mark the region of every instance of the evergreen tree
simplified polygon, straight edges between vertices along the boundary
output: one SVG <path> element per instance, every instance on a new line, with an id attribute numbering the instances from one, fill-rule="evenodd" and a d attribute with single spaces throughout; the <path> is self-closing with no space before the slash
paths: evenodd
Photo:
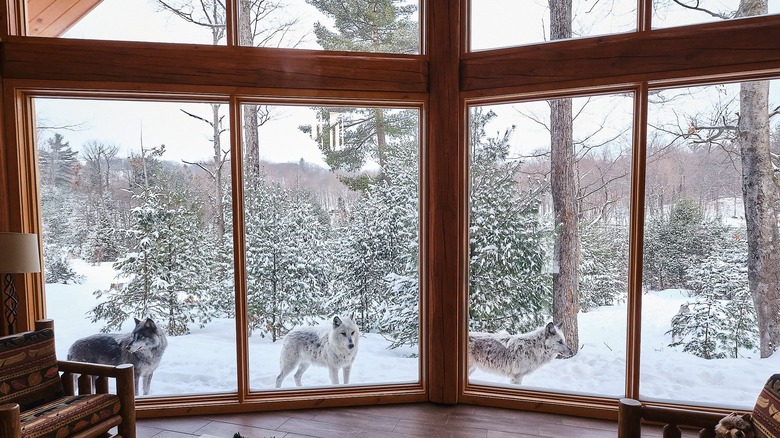
<path id="1" fill-rule="evenodd" d="M 697 295 L 710 296 L 720 300 L 719 308 L 722 312 L 717 315 L 720 319 L 718 326 L 718 350 L 728 357 L 738 358 L 744 350 L 752 351 L 758 346 L 758 326 L 755 311 L 750 294 L 747 270 L 747 242 L 741 238 L 745 232 L 718 225 L 712 235 L 719 238 L 708 255 L 698 264 L 690 269 L 688 283 Z"/>
<path id="2" fill-rule="evenodd" d="M 298 188 L 294 190 L 285 189 L 281 184 L 269 182 L 263 174 L 261 180 L 245 189 L 246 225 L 247 307 L 250 329 L 259 330 L 261 335 L 269 334 L 274 341 L 294 327 L 319 314 L 323 286 L 327 274 L 324 270 L 323 248 L 329 233 L 327 217 L 313 200 L 311 195 Z"/>
<path id="3" fill-rule="evenodd" d="M 418 344 L 420 335 L 419 314 L 420 295 L 419 287 L 419 143 L 414 139 L 410 138 L 399 143 L 398 147 L 393 147 L 388 161 L 387 172 L 394 183 L 380 185 L 379 189 L 387 191 L 384 196 L 388 219 L 387 230 L 393 238 L 389 240 L 397 249 L 393 251 L 393 260 L 387 263 L 393 269 L 386 274 L 384 278 L 387 290 L 385 302 L 380 306 L 377 328 L 391 343 L 389 348 L 395 348 L 404 345 L 413 346 Z"/>
<path id="4" fill-rule="evenodd" d="M 349 310 L 355 312 L 355 319 L 362 332 L 367 332 L 376 327 L 376 320 L 380 306 L 384 305 L 387 286 L 385 279 L 386 275 L 394 270 L 392 264 L 396 247 L 392 242 L 397 230 L 391 229 L 386 221 L 389 212 L 384 196 L 387 192 L 374 186 L 368 189 L 354 205 L 348 226 L 336 230 L 336 235 L 331 252 L 337 255 L 333 276 L 332 295 L 327 305 L 340 311 Z"/>
<path id="5" fill-rule="evenodd" d="M 713 241 L 709 236 L 714 225 L 705 221 L 703 213 L 696 202 L 692 200 L 682 199 L 672 206 L 668 218 L 660 217 L 653 217 L 648 220 L 645 231 L 644 264 L 643 270 L 644 280 L 652 289 L 685 288 L 688 269 L 698 264 L 710 251 Z"/>
<path id="6" fill-rule="evenodd" d="M 414 54 L 419 53 L 419 25 L 416 19 L 417 5 L 399 0 L 306 0 L 307 3 L 314 6 L 334 23 L 335 31 L 320 22 L 315 23 L 314 32 L 318 42 L 325 50 Z"/>
<path id="7" fill-rule="evenodd" d="M 72 150 L 69 144 L 60 133 L 55 133 L 53 137 L 47 139 L 39 150 L 39 165 L 42 183 L 60 188 L 69 186 L 73 183 L 77 166 L 78 168 L 77 152 Z"/>
<path id="8" fill-rule="evenodd" d="M 544 250 L 545 236 L 539 215 L 539 200 L 543 187 L 524 193 L 518 188 L 514 178 L 519 164 L 508 159 L 509 139 L 514 127 L 495 137 L 486 137 L 484 125 L 496 115 L 491 112 L 482 114 L 472 113 L 471 147 L 472 151 L 469 230 L 469 320 L 471 330 L 493 332 L 504 330 L 515 333 L 527 331 L 540 325 L 551 314 L 551 288 L 550 277 L 542 272 L 547 255 Z"/>
<path id="9" fill-rule="evenodd" d="M 158 165 L 152 174 L 144 161 L 163 155 L 161 150 L 146 151 L 142 148 L 138 160 L 139 178 L 135 179 L 136 188 L 141 192 L 135 196 L 140 205 L 132 210 L 131 228 L 123 231 L 131 243 L 126 253 L 114 263 L 114 269 L 128 281 L 122 288 L 95 291 L 96 298 L 103 300 L 90 311 L 92 321 L 105 320 L 104 330 L 119 329 L 124 321 L 131 317 L 150 317 L 161 324 L 170 336 L 189 333 L 189 324 L 197 321 L 204 325 L 215 314 L 210 297 L 217 286 L 211 279 L 216 244 L 210 234 L 206 232 L 201 215 L 204 206 L 187 190 L 187 183 L 180 174 L 162 171 L 162 166 Z M 159 186 L 148 185 L 150 180 L 156 182 Z"/>
<path id="10" fill-rule="evenodd" d="M 725 353 L 720 350 L 719 346 L 723 341 L 722 315 L 725 310 L 723 303 L 710 292 L 699 296 L 698 300 L 689 304 L 690 311 L 686 313 L 678 313 L 672 321 L 672 328 L 669 332 L 673 338 L 679 340 L 670 344 L 671 347 L 683 345 L 683 351 L 688 352 L 705 359 L 717 359 L 726 357 Z"/>
<path id="11" fill-rule="evenodd" d="M 110 193 L 104 193 L 99 199 L 94 212 L 94 223 L 89 227 L 88 246 L 90 252 L 88 256 L 90 262 L 94 263 L 98 263 L 116 260 L 122 251 L 121 244 L 122 240 L 118 238 L 115 228 L 115 221 L 113 218 L 116 214 L 116 203 Z"/>
<path id="12" fill-rule="evenodd" d="M 341 181 L 354 190 L 364 190 L 375 179 L 387 178 L 385 171 L 388 155 L 388 138 L 402 136 L 419 130 L 417 111 L 404 111 L 373 108 L 322 107 L 315 108 L 320 126 L 301 126 L 302 131 L 312 133 L 324 155 L 326 163 L 335 171 L 349 172 L 361 169 L 367 162 L 372 161 L 379 166 L 379 175 L 373 178 L 363 175 L 358 177 L 341 175 Z M 320 22 L 315 23 L 314 30 L 318 44 L 326 50 L 419 54 L 420 40 L 419 26 L 416 18 L 417 6 L 400 0 L 305 0 L 333 21 L 334 30 Z"/>
<path id="13" fill-rule="evenodd" d="M 71 267 L 69 261 L 69 254 L 78 251 L 71 242 L 74 240 L 74 233 L 83 228 L 77 225 L 79 217 L 76 213 L 75 207 L 80 204 L 76 201 L 79 197 L 66 188 L 62 188 L 42 181 L 41 186 L 42 234 L 45 279 L 46 283 L 78 283 L 82 280 Z"/>
<path id="14" fill-rule="evenodd" d="M 621 227 L 594 226 L 585 229 L 581 232 L 582 240 L 582 252 L 580 268 L 580 308 L 585 311 L 601 306 L 616 305 L 627 294 L 628 262 L 627 257 L 628 249 L 626 245 L 627 239 Z"/>

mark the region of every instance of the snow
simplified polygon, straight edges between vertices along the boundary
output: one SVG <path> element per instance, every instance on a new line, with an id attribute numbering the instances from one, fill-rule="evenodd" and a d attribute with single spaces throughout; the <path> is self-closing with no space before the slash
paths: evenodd
<path id="1" fill-rule="evenodd" d="M 681 351 L 681 347 L 669 347 L 669 322 L 681 305 L 689 300 L 684 290 L 667 290 L 643 293 L 641 376 L 640 391 L 642 399 L 680 402 L 734 409 L 751 409 L 766 379 L 780 368 L 780 354 L 763 360 L 757 356 L 735 359 L 705 360 Z M 626 345 L 626 304 L 598 308 L 579 315 L 580 352 L 572 358 L 555 360 L 525 377 L 522 389 L 616 397 L 622 397 L 625 389 Z M 168 348 L 152 382 L 150 396 L 205 394 L 236 391 L 236 354 L 234 339 L 236 331 L 234 320 L 215 320 L 204 328 L 193 325 L 189 335 L 168 338 Z M 91 323 L 86 313 L 96 302 L 92 292 L 117 281 L 110 262 L 95 266 L 75 259 L 71 266 L 86 279 L 81 285 L 46 284 L 47 317 L 55 320 L 58 357 L 65 358 L 70 344 L 77 339 L 98 332 L 101 323 Z M 362 334 L 357 358 L 353 366 L 351 384 L 363 385 L 418 382 L 420 365 L 416 348 L 387 349 L 388 341 L 377 333 Z M 277 373 L 281 342 L 273 343 L 268 337 L 250 336 L 249 341 L 249 368 L 250 388 L 254 391 L 273 390 Z M 328 387 L 330 383 L 326 368 L 313 366 L 302 376 L 305 387 Z M 477 370 L 470 378 L 470 383 L 512 388 L 506 378 Z M 285 379 L 283 388 L 295 388 L 291 375 Z M 121 330 L 129 333 L 133 324 L 128 320 Z"/>

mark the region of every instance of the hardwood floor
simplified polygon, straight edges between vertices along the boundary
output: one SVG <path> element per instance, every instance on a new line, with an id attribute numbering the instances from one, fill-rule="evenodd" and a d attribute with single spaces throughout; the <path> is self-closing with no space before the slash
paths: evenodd
<path id="1" fill-rule="evenodd" d="M 369 406 L 223 415 L 150 419 L 139 419 L 137 425 L 138 438 L 167 438 L 218 437 L 232 438 L 236 431 L 246 438 L 359 437 L 375 438 L 428 437 L 476 438 L 538 437 L 559 438 L 613 438 L 617 436 L 617 426 L 615 422 L 558 415 L 465 405 L 450 406 L 423 403 L 416 404 Z M 659 428 L 648 428 L 646 436 L 661 437 Z"/>

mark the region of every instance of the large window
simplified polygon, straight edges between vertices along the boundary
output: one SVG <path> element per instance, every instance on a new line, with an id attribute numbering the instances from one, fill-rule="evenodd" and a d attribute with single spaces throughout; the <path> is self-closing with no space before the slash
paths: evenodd
<path id="1" fill-rule="evenodd" d="M 469 112 L 470 195 L 469 224 L 469 383 L 603 395 L 618 397 L 624 393 L 628 234 L 632 143 L 632 95 L 594 96 L 486 106 L 472 106 Z"/>
<path id="2" fill-rule="evenodd" d="M 376 52 L 414 54 L 420 53 L 419 5 L 417 1 L 386 0 L 382 1 L 346 2 L 339 0 L 260 0 L 238 2 L 238 44 L 246 46 L 364 52 Z M 227 45 L 228 3 L 218 1 L 162 0 L 82 0 L 65 8 L 63 0 L 27 1 L 28 35 L 109 40 Z"/>
<path id="3" fill-rule="evenodd" d="M 140 396 L 160 396 L 236 392 L 235 309 L 231 199 L 229 120 L 224 117 L 226 105 L 217 103 L 115 101 L 35 98 L 36 110 L 47 314 L 57 325 L 58 357 L 90 362 L 134 363 L 138 375 L 154 374 L 149 386 L 142 386 Z M 100 332 L 116 334 L 114 343 Z M 138 332 L 144 337 L 133 339 Z"/>
<path id="4" fill-rule="evenodd" d="M 777 298 L 767 286 L 767 276 L 778 270 L 776 258 L 778 239 L 778 186 L 773 183 L 778 153 L 778 81 L 760 81 L 659 90 L 652 99 L 648 113 L 647 177 L 645 199 L 644 260 L 642 310 L 642 366 L 640 393 L 645 398 L 749 409 L 754 406 L 757 390 L 776 369 L 776 360 L 766 357 L 775 351 L 770 327 L 777 323 Z M 740 375 L 745 384 L 722 388 L 725 375 Z"/>
<path id="5" fill-rule="evenodd" d="M 347 383 L 353 385 L 419 382 L 419 152 L 419 110 L 411 109 L 356 107 L 312 107 L 247 104 L 242 106 L 244 132 L 257 132 L 257 136 L 246 135 L 243 142 L 245 254 L 251 390 L 324 386 Z M 259 150 L 288 154 L 287 163 L 275 165 L 257 160 Z M 333 383 L 331 372 L 335 369 L 338 379 Z M 345 360 L 333 362 L 339 356 Z"/>
<path id="6" fill-rule="evenodd" d="M 777 2 L 587 1 L 378 0 L 148 1 L 5 0 L 1 18 L 2 125 L 0 133 L 0 230 L 40 233 L 44 256 L 44 274 L 19 275 L 21 326 L 43 316 L 55 319 L 61 358 L 77 340 L 104 332 L 126 334 L 149 317 L 168 342 L 148 391 L 137 406 L 151 410 L 194 405 L 194 410 L 255 409 L 411 401 L 460 402 L 610 416 L 622 395 L 653 403 L 705 405 L 731 410 L 752 405 L 754 394 L 723 389 L 723 376 L 751 375 L 742 387 L 758 387 L 771 371 L 780 311 L 777 183 L 780 26 Z M 344 337 L 349 361 L 332 368 L 299 363 L 293 340 L 322 346 L 320 333 Z M 526 370 L 503 371 L 483 358 L 522 343 L 535 329 L 549 352 Z"/>

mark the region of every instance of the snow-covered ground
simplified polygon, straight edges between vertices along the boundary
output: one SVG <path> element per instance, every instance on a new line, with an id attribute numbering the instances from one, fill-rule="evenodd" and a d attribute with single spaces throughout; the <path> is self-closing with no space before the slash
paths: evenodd
<path id="1" fill-rule="evenodd" d="M 669 290 L 643 294 L 642 348 L 640 393 L 644 399 L 661 399 L 692 402 L 696 404 L 748 409 L 752 407 L 761 388 L 768 377 L 780 369 L 780 354 L 767 359 L 751 358 L 706 360 L 667 346 L 671 340 L 666 334 L 671 318 L 688 299 L 682 291 Z M 522 388 L 617 397 L 624 395 L 626 305 L 599 308 L 579 315 L 580 351 L 574 358 L 556 360 L 525 377 Z M 217 320 L 202 329 L 194 325 L 189 336 L 168 337 L 168 348 L 154 377 L 150 396 L 229 392 L 236 390 L 235 324 L 233 320 Z M 92 291 L 106 288 L 115 281 L 110 262 L 95 267 L 80 261 L 72 261 L 76 271 L 85 276 L 85 282 L 75 285 L 48 284 L 46 288 L 47 300 L 47 316 L 55 321 L 58 357 L 64 358 L 71 343 L 77 339 L 97 332 L 102 324 L 91 323 L 85 314 L 96 303 Z M 419 378 L 419 361 L 416 348 L 387 349 L 388 342 L 378 334 L 368 333 L 360 339 L 360 350 L 352 371 L 351 384 L 374 384 L 416 382 Z M 252 336 L 249 340 L 250 389 L 260 391 L 273 389 L 277 373 L 281 342 L 272 343 L 268 337 Z M 306 386 L 326 386 L 330 384 L 326 368 L 311 367 L 302 378 Z M 477 371 L 470 377 L 472 383 L 511 387 L 506 378 Z M 291 376 L 287 376 L 283 388 L 295 388 Z M 132 330 L 132 320 L 123 326 L 123 332 Z"/>

